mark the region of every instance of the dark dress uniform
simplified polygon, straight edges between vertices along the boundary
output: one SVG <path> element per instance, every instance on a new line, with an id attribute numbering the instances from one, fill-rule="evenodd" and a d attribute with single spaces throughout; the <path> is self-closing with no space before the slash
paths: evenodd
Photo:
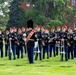
<path id="1" fill-rule="evenodd" d="M 60 48 L 61 46 L 60 51 L 61 59 L 59 60 L 63 61 L 63 54 L 65 54 L 65 61 L 68 61 L 68 49 L 67 42 L 68 38 L 67 37 L 67 33 L 66 32 L 62 32 L 61 35 Z M 61 40 L 64 39 L 64 41 Z"/>
<path id="2" fill-rule="evenodd" d="M 17 56 L 17 51 L 18 47 L 17 42 L 17 31 L 13 33 L 13 34 L 15 38 L 15 42 L 16 54 Z"/>
<path id="3" fill-rule="evenodd" d="M 9 34 L 5 34 L 5 56 L 7 56 L 8 52 L 9 40 Z"/>
<path id="4" fill-rule="evenodd" d="M 56 55 L 58 55 L 58 50 L 60 47 L 60 40 L 61 32 L 59 31 L 60 32 L 56 32 Z"/>
<path id="5" fill-rule="evenodd" d="M 12 49 L 13 54 L 13 58 L 15 61 L 16 57 L 16 49 L 17 37 L 13 34 L 15 33 L 10 33 L 9 36 L 9 60 L 11 60 L 11 51 Z M 10 39 L 11 37 L 11 41 Z M 10 47 L 11 44 L 11 48 Z"/>
<path id="6" fill-rule="evenodd" d="M 76 59 L 76 34 L 74 37 L 74 56 Z"/>
<path id="7" fill-rule="evenodd" d="M 74 47 L 74 56 L 76 59 L 76 30 L 74 30 L 74 45 L 73 43 Z"/>
<path id="8" fill-rule="evenodd" d="M 51 32 L 50 35 L 50 57 L 52 57 L 52 51 L 53 49 L 54 58 L 56 55 L 56 37 L 55 39 L 56 33 L 55 32 Z"/>
<path id="9" fill-rule="evenodd" d="M 26 49 L 25 40 L 23 40 L 23 45 L 22 43 L 23 49 L 26 55 Z M 25 32 L 22 32 L 22 35 L 26 34 L 26 30 Z M 23 36 L 23 38 L 24 38 L 24 37 Z"/>
<path id="10" fill-rule="evenodd" d="M 75 33 L 73 34 L 76 34 L 76 30 L 72 31 Z"/>
<path id="11" fill-rule="evenodd" d="M 3 57 L 3 40 L 4 36 L 1 32 L 0 37 L 0 49 L 1 55 L 0 53 L 2 59 Z"/>
<path id="12" fill-rule="evenodd" d="M 17 43 L 18 44 L 18 47 L 17 47 L 18 48 L 17 58 L 20 58 L 20 54 L 21 54 L 21 58 L 23 58 L 23 42 L 25 41 L 23 40 L 23 35 L 22 34 L 19 34 L 17 36 L 18 39 L 17 39 L 18 40 L 18 43 Z M 21 52 L 21 53 L 20 53 Z"/>
<path id="13" fill-rule="evenodd" d="M 42 59 L 42 41 L 41 43 L 42 39 L 41 31 L 40 31 L 36 33 L 38 42 L 38 47 L 36 48 L 37 50 L 35 58 L 36 61 L 38 57 L 38 55 L 39 53 L 39 57 L 41 61 Z M 40 52 L 38 53 L 38 48 Z"/>
<path id="14" fill-rule="evenodd" d="M 36 41 L 35 32 L 30 39 L 27 44 L 27 48 L 28 56 L 29 63 L 32 64 L 34 63 L 34 42 Z M 32 30 L 30 30 L 26 32 L 27 37 L 28 36 Z"/>
<path id="15" fill-rule="evenodd" d="M 70 59 L 70 52 L 71 54 L 71 59 L 74 59 L 74 43 L 73 34 L 70 34 L 69 32 L 68 37 L 68 59 Z"/>
<path id="16" fill-rule="evenodd" d="M 43 52 L 43 59 L 45 59 L 45 54 L 47 51 L 47 60 L 49 57 L 49 35 L 45 33 L 43 33 L 42 36 L 42 40 Z"/>

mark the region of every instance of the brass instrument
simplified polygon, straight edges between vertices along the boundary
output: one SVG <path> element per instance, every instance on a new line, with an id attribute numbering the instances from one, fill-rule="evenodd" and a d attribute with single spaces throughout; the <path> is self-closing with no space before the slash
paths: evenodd
<path id="1" fill-rule="evenodd" d="M 24 32 L 23 36 L 23 40 L 26 41 L 26 34 Z"/>

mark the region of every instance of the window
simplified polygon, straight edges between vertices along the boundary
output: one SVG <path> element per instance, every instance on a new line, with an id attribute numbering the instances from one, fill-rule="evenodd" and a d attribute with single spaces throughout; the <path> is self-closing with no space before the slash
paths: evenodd
<path id="1" fill-rule="evenodd" d="M 74 24 L 74 30 L 76 30 L 76 21 Z"/>
<path id="2" fill-rule="evenodd" d="M 72 5 L 76 4 L 75 3 L 75 0 L 72 0 Z"/>
<path id="3" fill-rule="evenodd" d="M 31 4 L 27 3 L 26 6 L 29 7 L 30 5 Z"/>

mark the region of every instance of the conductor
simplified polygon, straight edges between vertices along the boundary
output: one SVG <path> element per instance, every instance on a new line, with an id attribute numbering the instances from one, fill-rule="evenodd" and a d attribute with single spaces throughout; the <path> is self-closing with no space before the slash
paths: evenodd
<path id="1" fill-rule="evenodd" d="M 28 28 L 26 33 L 27 37 L 26 40 L 27 50 L 29 63 L 32 64 L 34 63 L 34 43 L 36 39 L 35 34 L 35 29 L 34 31 L 33 27 L 34 29 L 33 22 L 32 20 L 28 20 L 27 23 L 27 28 Z"/>

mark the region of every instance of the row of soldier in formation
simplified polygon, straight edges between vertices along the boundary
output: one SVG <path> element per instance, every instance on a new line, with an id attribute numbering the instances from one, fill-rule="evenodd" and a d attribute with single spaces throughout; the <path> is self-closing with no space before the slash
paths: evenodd
<path id="1" fill-rule="evenodd" d="M 12 55 L 13 53 L 13 58 L 15 61 L 16 57 L 19 58 L 21 57 L 22 59 L 24 56 L 24 54 L 28 53 L 28 55 L 29 63 L 33 63 L 34 61 L 34 52 L 36 53 L 35 56 L 35 60 L 39 59 L 38 58 L 39 55 L 40 60 L 45 59 L 46 52 L 47 54 L 47 60 L 49 57 L 53 57 L 51 56 L 54 55 L 55 58 L 58 54 L 60 51 L 60 59 L 62 62 L 64 57 L 66 62 L 67 61 L 68 61 L 69 58 L 70 60 L 70 56 L 72 60 L 73 59 L 74 59 L 75 56 L 76 58 L 76 30 L 75 30 L 71 27 L 67 28 L 67 26 L 63 25 L 65 26 L 60 27 L 59 25 L 57 28 L 51 27 L 51 29 L 49 30 L 46 28 L 38 26 L 37 26 L 33 29 L 36 30 L 36 31 L 29 41 L 28 41 L 27 45 L 25 42 L 27 37 L 30 33 L 29 34 L 30 30 L 29 28 L 21 27 L 23 28 L 10 27 L 10 29 L 5 31 L 5 33 L 4 35 L 1 29 L 0 30 L 0 44 L 1 58 L 2 58 L 4 54 L 2 53 L 5 53 L 5 56 L 9 56 L 8 57 L 10 61 L 12 59 Z M 5 50 L 2 50 L 4 49 L 3 47 L 3 44 L 5 44 L 5 49 Z M 34 48 L 34 51 L 32 51 L 32 48 Z M 5 51 L 6 52 L 4 52 L 2 51 Z M 53 54 L 52 53 L 53 50 Z M 71 56 L 70 55 L 71 53 Z"/>

